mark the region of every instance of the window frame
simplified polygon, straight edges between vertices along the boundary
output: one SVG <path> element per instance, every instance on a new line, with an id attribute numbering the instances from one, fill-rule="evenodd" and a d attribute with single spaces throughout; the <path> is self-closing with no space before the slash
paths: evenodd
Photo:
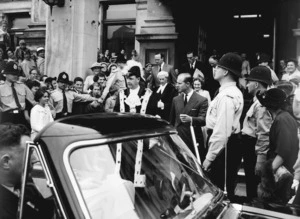
<path id="1" fill-rule="evenodd" d="M 25 157 L 24 162 L 22 174 L 21 189 L 19 203 L 18 214 L 17 219 L 22 219 L 23 217 L 23 209 L 25 199 L 24 201 L 25 195 L 24 197 L 25 191 L 26 181 L 28 174 L 28 164 L 30 161 L 31 152 L 30 151 L 31 149 L 35 150 L 37 154 L 43 169 L 49 189 L 53 192 L 53 197 L 57 202 L 59 210 L 61 213 L 63 218 L 67 218 L 66 212 L 64 208 L 60 197 L 59 197 L 57 189 L 54 184 L 53 178 L 51 175 L 50 170 L 46 162 L 46 160 L 41 150 L 40 145 L 37 145 L 33 142 L 29 141 L 27 142 L 26 143 L 26 147 L 24 157 Z"/>

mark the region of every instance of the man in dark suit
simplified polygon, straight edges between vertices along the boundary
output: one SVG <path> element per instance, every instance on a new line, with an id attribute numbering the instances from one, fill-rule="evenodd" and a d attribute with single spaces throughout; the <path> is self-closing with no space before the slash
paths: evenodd
<path id="1" fill-rule="evenodd" d="M 168 72 L 162 71 L 157 75 L 160 82 L 160 86 L 156 89 L 153 91 L 148 103 L 146 113 L 149 114 L 153 115 L 157 115 L 163 119 L 169 121 L 171 105 L 172 103 L 173 97 L 177 95 L 177 92 L 175 88 L 172 84 L 168 83 L 168 79 L 169 75 Z"/>
<path id="2" fill-rule="evenodd" d="M 188 73 L 181 73 L 177 79 L 177 88 L 180 95 L 176 97 L 174 97 L 171 108 L 170 119 L 171 124 L 175 126 L 177 130 L 179 135 L 195 155 L 196 154 L 192 138 L 190 127 L 191 123 L 192 123 L 195 133 L 196 140 L 199 146 L 199 152 L 201 160 L 203 161 L 205 157 L 205 150 L 202 132 L 201 127 L 205 125 L 205 119 L 208 106 L 208 100 L 200 95 L 193 91 L 192 87 L 193 81 L 192 76 Z"/>
<path id="3" fill-rule="evenodd" d="M 25 126 L 12 124 L 2 124 L 0 127 L 0 219 L 13 219 L 17 218 L 18 206 L 20 195 L 20 190 L 23 167 L 25 149 L 26 145 L 26 141 L 30 141 L 29 133 Z M 54 212 L 53 209 L 53 202 L 50 200 L 43 199 L 42 195 L 38 192 L 31 179 L 30 183 L 25 185 L 23 216 L 22 218 L 28 218 L 32 219 L 39 218 L 52 218 Z"/>
<path id="4" fill-rule="evenodd" d="M 196 60 L 196 56 L 195 58 L 193 51 L 189 51 L 186 53 L 187 61 L 187 62 L 183 64 L 181 70 L 180 68 L 180 73 L 182 73 L 186 72 L 190 74 L 191 74 L 192 77 L 198 77 L 200 75 L 206 79 L 205 77 L 204 70 L 204 66 L 202 62 Z M 197 75 L 194 76 L 195 72 Z M 198 70 L 198 71 L 196 70 L 197 68 Z M 202 72 L 202 76 L 201 74 Z"/>
<path id="5" fill-rule="evenodd" d="M 167 65 L 169 64 L 165 63 L 165 59 L 164 54 L 160 53 L 156 53 L 154 58 L 157 65 L 152 68 L 152 76 L 150 82 L 150 88 L 153 89 L 158 88 L 160 85 L 159 79 L 158 79 L 157 75 L 160 71 L 164 71 L 168 72 L 169 76 L 169 83 L 170 83 L 174 85 L 176 84 L 176 77 L 177 79 L 173 66 L 171 65 Z"/>
<path id="6" fill-rule="evenodd" d="M 141 77 L 140 68 L 137 66 L 132 66 L 128 71 L 127 82 L 127 86 L 128 88 L 124 90 L 120 90 L 120 91 L 116 99 L 116 103 L 114 109 L 115 112 L 125 112 L 140 113 L 142 106 L 142 97 L 145 93 L 145 88 L 139 85 Z"/>

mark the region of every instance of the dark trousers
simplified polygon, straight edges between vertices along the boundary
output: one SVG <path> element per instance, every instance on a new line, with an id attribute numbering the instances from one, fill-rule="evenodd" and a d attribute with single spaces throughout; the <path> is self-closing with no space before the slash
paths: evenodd
<path id="1" fill-rule="evenodd" d="M 246 188 L 247 196 L 247 197 L 251 199 L 255 197 L 257 197 L 257 186 L 260 178 L 255 175 L 255 168 L 257 157 L 255 151 L 255 146 L 257 139 L 247 135 L 242 135 L 242 139 L 241 146 L 242 149 L 241 154 L 241 158 L 243 158 L 243 165 L 245 173 Z"/>
<path id="2" fill-rule="evenodd" d="M 234 197 L 237 177 L 237 173 L 240 165 L 241 148 L 240 144 L 240 140 L 238 134 L 234 134 L 230 136 L 230 137 L 227 144 L 227 168 L 226 187 L 228 195 L 229 200 L 230 199 Z M 225 181 L 225 148 L 223 148 L 219 153 L 213 162 L 212 162 L 210 170 L 208 171 L 208 175 L 211 181 L 222 190 L 224 189 Z M 208 132 L 208 138 L 210 137 L 211 133 L 212 132 Z"/>

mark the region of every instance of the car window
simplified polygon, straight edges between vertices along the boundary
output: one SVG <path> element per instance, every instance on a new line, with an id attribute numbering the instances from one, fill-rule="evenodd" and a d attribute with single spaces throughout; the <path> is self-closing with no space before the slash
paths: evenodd
<path id="1" fill-rule="evenodd" d="M 216 188 L 204 179 L 198 171 L 195 159 L 187 149 L 186 145 L 175 137 L 163 136 L 120 142 L 112 144 L 96 145 L 78 148 L 71 153 L 69 163 L 91 216 L 93 218 L 160 218 L 167 211 L 174 213 L 173 217 L 182 218 L 195 210 L 200 211 L 207 207 L 217 192 Z"/>
<path id="2" fill-rule="evenodd" d="M 23 197 L 21 204 L 23 208 L 22 214 L 21 218 L 44 218 L 42 219 L 64 218 L 61 213 L 58 207 L 58 203 L 54 196 L 53 191 L 49 186 L 48 179 L 47 181 L 46 175 L 39 156 L 35 148 L 30 148 L 29 156 L 26 162 L 26 167 L 27 173 L 24 178 L 25 182 Z"/>

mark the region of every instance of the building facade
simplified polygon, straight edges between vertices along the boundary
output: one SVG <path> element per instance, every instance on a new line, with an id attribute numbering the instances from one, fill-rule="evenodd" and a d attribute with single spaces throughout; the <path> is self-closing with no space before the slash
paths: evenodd
<path id="1" fill-rule="evenodd" d="M 54 6 L 51 14 L 48 6 L 41 0 L 1 0 L 0 5 L 0 20 L 8 22 L 9 30 L 12 40 L 12 48 L 16 47 L 21 39 L 25 39 L 29 48 L 34 51 L 37 47 L 42 46 L 46 48 L 46 71 L 49 76 L 56 76 L 63 71 L 68 72 L 72 78 L 78 76 L 85 77 L 91 64 L 97 60 L 97 53 L 107 51 L 119 53 L 123 48 L 130 59 L 131 50 L 135 49 L 139 54 L 139 58 L 143 65 L 149 62 L 154 64 L 154 53 L 160 52 L 165 54 L 166 62 L 178 68 L 185 60 L 185 51 L 190 50 L 195 51 L 201 61 L 206 62 L 208 57 L 214 49 L 218 50 L 222 53 L 231 49 L 237 52 L 266 52 L 273 56 L 275 62 L 283 58 L 295 58 L 300 55 L 300 3 L 296 0 L 281 0 L 273 1 L 265 0 L 265 4 L 258 1 L 246 1 L 247 7 L 237 4 L 234 0 L 220 1 L 217 8 L 211 3 L 204 1 L 201 8 L 195 7 L 195 1 L 185 5 L 182 1 L 162 0 L 91 0 L 87 1 L 77 0 L 66 0 L 63 7 Z M 250 13 L 258 14 L 256 19 L 234 19 Z M 258 51 L 261 47 L 263 51 Z"/>

